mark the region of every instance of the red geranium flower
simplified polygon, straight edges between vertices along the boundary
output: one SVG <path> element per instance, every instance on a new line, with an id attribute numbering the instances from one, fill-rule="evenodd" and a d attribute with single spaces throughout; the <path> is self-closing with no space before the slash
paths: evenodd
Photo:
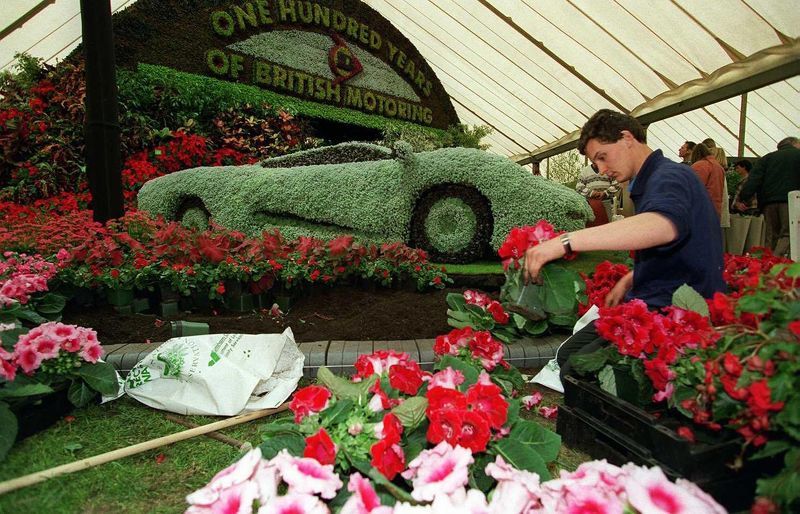
<path id="1" fill-rule="evenodd" d="M 304 450 L 303 456 L 315 459 L 322 465 L 334 464 L 336 456 L 337 450 L 336 446 L 325 429 L 321 428 L 315 435 L 305 438 L 306 446 Z"/>
<path id="2" fill-rule="evenodd" d="M 405 458 L 403 450 L 399 444 L 390 442 L 386 439 L 382 439 L 371 446 L 370 452 L 372 456 L 371 464 L 389 480 L 393 480 L 397 474 L 405 469 Z"/>
<path id="3" fill-rule="evenodd" d="M 493 383 L 489 384 L 484 384 L 479 382 L 472 385 L 468 390 L 466 396 L 468 404 L 472 410 L 482 413 L 488 420 L 489 425 L 494 429 L 499 430 L 507 420 L 508 402 L 503 398 L 502 389 Z"/>
<path id="4" fill-rule="evenodd" d="M 423 373 L 419 366 L 419 364 L 413 361 L 408 361 L 403 363 L 392 366 L 389 370 L 389 382 L 392 387 L 403 393 L 410 395 L 415 395 L 423 383 Z"/>
<path id="5" fill-rule="evenodd" d="M 295 415 L 294 420 L 298 423 L 309 414 L 318 413 L 326 408 L 331 397 L 331 392 L 326 388 L 321 386 L 311 385 L 296 391 L 290 404 L 290 408 Z"/>
<path id="6" fill-rule="evenodd" d="M 426 411 L 429 415 L 434 411 L 442 409 L 466 410 L 468 402 L 466 396 L 458 390 L 442 387 L 434 387 L 425 394 L 428 401 L 428 406 Z"/>
<path id="7" fill-rule="evenodd" d="M 463 413 L 460 434 L 457 441 L 460 446 L 470 449 L 474 453 L 485 451 L 491 434 L 488 422 L 484 414 L 476 411 L 468 411 Z"/>
<path id="8" fill-rule="evenodd" d="M 440 409 L 432 412 L 428 415 L 430 423 L 426 434 L 427 440 L 433 444 L 437 444 L 442 441 L 447 441 L 452 447 L 456 445 L 461 435 L 462 421 L 465 410 L 448 409 Z"/>

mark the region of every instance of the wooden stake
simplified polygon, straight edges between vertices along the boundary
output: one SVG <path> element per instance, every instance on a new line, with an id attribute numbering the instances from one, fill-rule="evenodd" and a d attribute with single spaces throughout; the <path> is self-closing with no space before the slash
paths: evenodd
<path id="1" fill-rule="evenodd" d="M 211 432 L 204 434 L 205 436 L 227 444 L 241 450 L 246 443 L 217 432 Z M 199 425 L 170 414 L 166 414 L 164 417 L 169 421 L 190 428 L 197 428 Z"/>
<path id="2" fill-rule="evenodd" d="M 264 409 L 240 415 L 199 427 L 155 439 L 98 455 L 17 478 L 0 483 L 0 495 L 47 480 L 54 477 L 86 469 L 169 444 L 198 436 L 281 412 L 288 409 L 289 403 L 287 402 L 274 409 Z"/>

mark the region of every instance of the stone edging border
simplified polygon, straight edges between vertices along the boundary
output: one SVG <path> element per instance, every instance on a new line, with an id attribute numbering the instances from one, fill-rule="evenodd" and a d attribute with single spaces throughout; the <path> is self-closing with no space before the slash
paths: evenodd
<path id="1" fill-rule="evenodd" d="M 423 369 L 432 370 L 435 355 L 433 351 L 434 339 L 414 339 L 412 340 L 362 341 L 347 341 L 335 340 L 298 343 L 298 348 L 305 354 L 304 377 L 315 378 L 318 368 L 325 366 L 335 372 L 348 375 L 355 372 L 354 364 L 359 355 L 368 354 L 381 349 L 391 349 L 409 353 L 412 359 L 418 361 Z M 510 344 L 504 344 L 505 359 L 511 364 L 519 368 L 534 368 L 543 367 L 550 359 L 554 358 L 558 347 L 569 335 L 550 335 L 538 338 L 522 338 Z M 123 376 L 146 355 L 159 347 L 161 343 L 133 344 L 103 345 L 106 352 L 105 360 L 113 365 Z"/>

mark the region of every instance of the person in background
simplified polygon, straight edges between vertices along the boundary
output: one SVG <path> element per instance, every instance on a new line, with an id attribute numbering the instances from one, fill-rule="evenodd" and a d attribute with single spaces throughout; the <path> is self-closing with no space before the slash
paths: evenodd
<path id="1" fill-rule="evenodd" d="M 746 209 L 746 203 L 755 195 L 760 209 L 764 215 L 765 231 L 765 244 L 778 256 L 789 256 L 789 229 L 788 192 L 800 189 L 800 143 L 796 137 L 786 137 L 779 142 L 776 150 L 761 157 L 750 173 L 738 196 L 736 206 L 738 210 Z"/>
<path id="2" fill-rule="evenodd" d="M 647 145 L 644 129 L 635 117 L 604 108 L 594 114 L 582 128 L 578 146 L 579 151 L 598 166 L 598 172 L 621 183 L 631 180 L 630 195 L 636 210 L 636 214 L 616 222 L 564 234 L 527 250 L 524 259 L 524 274 L 527 281 L 537 280 L 543 265 L 572 253 L 599 250 L 635 250 L 634 269 L 617 283 L 605 298 L 605 306 L 614 306 L 626 300 L 641 299 L 652 309 L 671 305 L 673 293 L 683 284 L 688 284 L 706 298 L 711 298 L 715 292 L 724 291 L 722 245 L 718 219 L 707 193 L 690 169 L 665 157 L 661 150 L 653 150 Z M 590 323 L 564 343 L 557 354 L 562 376 L 570 373 L 569 359 L 572 354 L 591 352 L 607 344 L 595 331 L 594 323 Z"/>
<path id="3" fill-rule="evenodd" d="M 716 160 L 705 144 L 701 143 L 695 146 L 692 155 L 692 163 L 691 167 L 705 188 L 711 200 L 717 215 L 720 216 L 723 203 L 724 174 L 724 170 Z M 726 198 L 724 204 L 726 208 L 728 203 Z"/>
<path id="4" fill-rule="evenodd" d="M 734 165 L 734 172 L 738 175 L 739 180 L 736 184 L 732 198 L 731 205 L 731 209 L 732 211 L 747 215 L 753 215 L 757 213 L 757 204 L 754 196 L 748 203 L 744 204 L 744 210 L 738 210 L 736 200 L 739 196 L 752 168 L 752 164 L 749 160 L 743 159 L 738 161 Z"/>
<path id="5" fill-rule="evenodd" d="M 586 197 L 594 213 L 595 217 L 594 221 L 588 224 L 587 227 L 601 225 L 609 222 L 611 218 L 611 201 L 620 190 L 619 185 L 614 179 L 597 173 L 597 168 L 595 164 L 591 164 L 586 166 L 582 169 L 575 188 L 577 192 Z"/>
<path id="6" fill-rule="evenodd" d="M 678 153 L 679 158 L 681 158 L 681 162 L 685 164 L 690 165 L 691 152 L 694 148 L 696 143 L 691 141 L 685 141 L 681 147 L 679 148 Z"/>

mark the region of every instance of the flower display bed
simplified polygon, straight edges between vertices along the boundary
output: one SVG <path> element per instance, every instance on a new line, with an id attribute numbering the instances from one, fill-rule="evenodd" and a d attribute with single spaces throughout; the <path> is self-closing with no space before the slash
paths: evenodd
<path id="1" fill-rule="evenodd" d="M 773 460 L 749 462 L 737 472 L 727 466 L 736 459 L 741 448 L 738 438 L 715 434 L 713 440 L 692 443 L 679 436 L 674 429 L 681 421 L 670 417 L 667 411 L 649 412 L 602 390 L 596 384 L 573 377 L 564 377 L 564 403 L 559 412 L 557 430 L 565 444 L 579 447 L 596 458 L 605 458 L 614 463 L 634 462 L 641 465 L 660 466 L 671 479 L 682 477 L 692 481 L 709 493 L 730 510 L 746 509 L 752 504 L 757 480 L 765 470 L 775 471 L 779 468 Z"/>
<path id="2" fill-rule="evenodd" d="M 162 317 L 155 314 L 121 314 L 109 306 L 85 308 L 68 307 L 63 318 L 65 323 L 96 327 L 99 339 L 104 345 L 133 343 L 162 342 L 172 337 L 169 320 L 198 321 L 208 323 L 211 333 L 267 333 L 280 332 L 287 326 L 291 327 L 297 342 L 309 342 L 321 340 L 397 340 L 435 337 L 452 329 L 447 323 L 446 294 L 462 290 L 450 288 L 419 293 L 410 291 L 378 288 L 371 292 L 358 287 L 325 288 L 298 297 L 284 318 L 273 319 L 266 311 L 233 312 L 222 309 L 191 312 L 181 312 L 169 317 Z"/>

